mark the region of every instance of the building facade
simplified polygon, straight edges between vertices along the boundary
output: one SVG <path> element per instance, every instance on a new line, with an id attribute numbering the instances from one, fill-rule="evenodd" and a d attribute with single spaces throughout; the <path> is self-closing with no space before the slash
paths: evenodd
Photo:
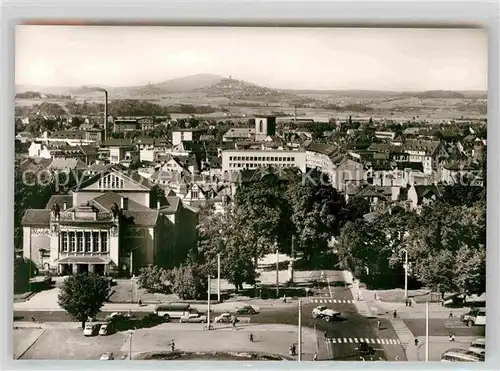
<path id="1" fill-rule="evenodd" d="M 298 167 L 302 172 L 306 171 L 306 151 L 276 150 L 224 150 L 222 153 L 222 172 L 228 172 L 246 169 L 253 169 L 269 167 Z"/>

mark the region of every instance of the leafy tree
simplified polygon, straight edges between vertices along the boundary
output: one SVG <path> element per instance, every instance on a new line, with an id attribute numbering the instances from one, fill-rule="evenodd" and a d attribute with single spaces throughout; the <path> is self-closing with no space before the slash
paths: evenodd
<path id="1" fill-rule="evenodd" d="M 141 162 L 139 158 L 137 157 L 133 159 L 130 164 L 129 167 L 130 170 L 136 170 L 140 168 L 141 166 Z"/>
<path id="2" fill-rule="evenodd" d="M 165 199 L 166 199 L 165 192 L 164 188 L 160 187 L 160 186 L 156 184 L 151 188 L 150 193 L 150 207 L 156 209 L 158 200 L 160 203 L 160 205 L 164 205 Z"/>
<path id="3" fill-rule="evenodd" d="M 60 306 L 68 312 L 73 319 L 80 321 L 83 329 L 87 318 L 93 318 L 99 312 L 105 301 L 108 297 L 110 289 L 109 281 L 104 277 L 92 274 L 88 275 L 82 274 L 77 274 L 66 278 L 58 296 L 58 302 Z"/>
<path id="4" fill-rule="evenodd" d="M 326 252 L 328 248 L 328 242 L 332 236 L 337 235 L 340 231 L 341 220 L 345 204 L 344 198 L 333 188 L 324 174 L 315 171 L 307 175 L 302 181 L 290 183 L 287 194 L 287 198 L 291 204 L 291 208 L 292 212 L 291 219 L 295 228 L 295 232 L 296 236 L 295 241 L 297 251 L 302 252 L 304 259 L 309 262 L 312 256 Z"/>
<path id="5" fill-rule="evenodd" d="M 217 255 L 220 254 L 221 258 L 221 276 L 226 279 L 231 283 L 235 285 L 236 290 L 242 289 L 242 283 L 255 284 L 256 275 L 255 258 L 257 253 L 255 244 L 250 240 L 246 239 L 240 221 L 231 209 L 227 209 L 225 213 L 214 213 L 213 210 L 205 210 L 200 217 L 200 222 L 198 226 L 199 233 L 198 248 L 196 260 L 203 268 L 204 275 L 211 275 L 215 276 L 217 273 Z"/>
<path id="6" fill-rule="evenodd" d="M 166 270 L 160 267 L 156 266 L 141 268 L 138 277 L 138 283 L 141 288 L 145 289 L 149 292 L 156 293 L 162 293 L 167 294 L 171 292 L 170 287 L 168 283 L 168 274 Z"/>
<path id="7" fill-rule="evenodd" d="M 208 277 L 202 273 L 201 267 L 195 264 L 191 264 L 173 268 L 173 269 L 168 272 L 168 277 L 172 287 L 172 291 L 182 299 L 199 299 L 207 293 L 208 285 Z"/>
<path id="8" fill-rule="evenodd" d="M 14 294 L 27 292 L 29 289 L 30 279 L 35 276 L 39 272 L 35 264 L 30 260 L 26 258 L 20 257 L 16 257 L 14 260 Z"/>

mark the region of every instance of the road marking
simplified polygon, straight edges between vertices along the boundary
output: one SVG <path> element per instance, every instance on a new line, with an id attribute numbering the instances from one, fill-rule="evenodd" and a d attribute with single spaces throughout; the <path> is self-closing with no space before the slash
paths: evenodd
<path id="1" fill-rule="evenodd" d="M 399 339 L 379 338 L 326 338 L 325 342 L 333 344 L 357 344 L 363 342 L 370 344 L 393 345 L 400 345 L 401 343 Z"/>
<path id="2" fill-rule="evenodd" d="M 347 299 L 337 299 L 319 298 L 311 298 L 310 301 L 312 303 L 318 303 L 325 304 L 329 303 L 338 304 L 352 304 L 354 303 L 353 300 Z"/>

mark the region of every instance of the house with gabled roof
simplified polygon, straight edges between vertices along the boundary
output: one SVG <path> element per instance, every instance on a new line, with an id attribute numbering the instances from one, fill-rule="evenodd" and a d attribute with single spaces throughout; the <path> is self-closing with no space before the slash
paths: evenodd
<path id="1" fill-rule="evenodd" d="M 105 275 L 131 275 L 138 272 L 139 268 L 152 264 L 171 266 L 182 261 L 189 247 L 181 239 L 182 233 L 179 228 L 195 231 L 196 217 L 192 211 L 182 211 L 182 202 L 178 202 L 175 211 L 171 207 L 163 213 L 162 209 L 168 201 L 157 199 L 153 189 L 153 184 L 134 172 L 123 172 L 112 169 L 106 173 L 100 174 L 81 183 L 69 195 L 55 195 L 49 201 L 45 209 L 28 209 L 22 219 L 23 231 L 23 255 L 36 263 L 40 269 L 50 270 L 61 275 L 90 272 Z M 185 225 L 186 220 L 194 225 Z M 170 217 L 165 216 L 168 210 Z"/>

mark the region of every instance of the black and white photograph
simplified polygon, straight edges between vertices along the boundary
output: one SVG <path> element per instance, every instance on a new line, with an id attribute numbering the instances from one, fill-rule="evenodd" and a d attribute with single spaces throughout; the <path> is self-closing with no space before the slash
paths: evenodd
<path id="1" fill-rule="evenodd" d="M 486 197 L 488 65 L 488 31 L 482 28 L 364 27 L 277 27 L 93 25 L 77 22 L 73 24 L 24 24 L 15 27 L 15 114 L 13 359 L 18 360 L 186 361 L 419 362 L 485 362 L 486 343 Z"/>

